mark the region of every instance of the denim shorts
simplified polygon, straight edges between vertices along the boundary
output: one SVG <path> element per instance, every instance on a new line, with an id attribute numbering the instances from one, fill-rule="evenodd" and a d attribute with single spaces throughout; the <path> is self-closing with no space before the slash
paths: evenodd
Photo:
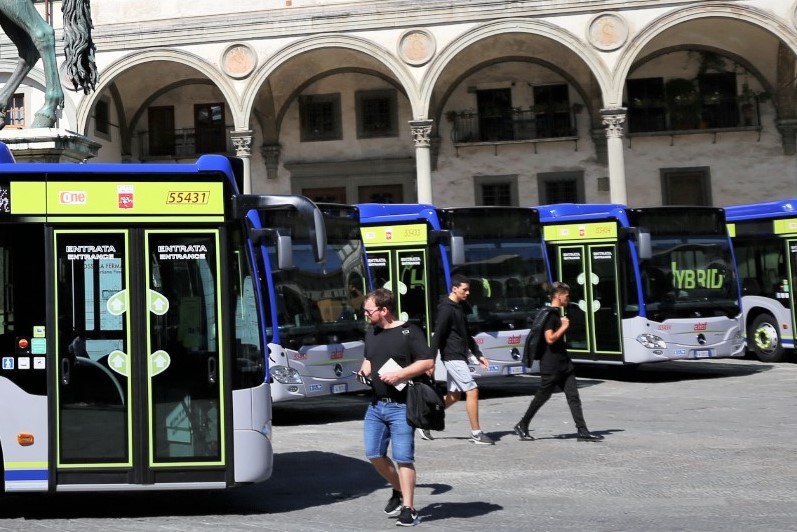
<path id="1" fill-rule="evenodd" d="M 406 421 L 406 405 L 402 403 L 392 403 L 376 402 L 369 406 L 366 412 L 364 422 L 364 441 L 366 457 L 370 460 L 387 456 L 387 449 L 390 443 L 392 447 L 392 459 L 399 464 L 414 464 L 414 428 L 408 425 Z"/>
<path id="2" fill-rule="evenodd" d="M 447 388 L 449 392 L 467 392 L 478 387 L 471 373 L 468 365 L 465 361 L 459 360 L 443 361 L 447 373 Z"/>

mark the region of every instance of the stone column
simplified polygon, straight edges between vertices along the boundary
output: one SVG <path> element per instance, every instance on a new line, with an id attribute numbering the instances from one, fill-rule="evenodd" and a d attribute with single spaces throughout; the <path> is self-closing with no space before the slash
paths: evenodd
<path id="1" fill-rule="evenodd" d="M 235 155 L 242 160 L 243 170 L 243 189 L 242 193 L 246 194 L 250 194 L 252 190 L 251 181 L 251 150 L 253 138 L 253 132 L 250 130 L 236 130 L 231 133 L 232 144 L 235 149 Z"/>
<path id="2" fill-rule="evenodd" d="M 624 164 L 623 139 L 623 125 L 625 120 L 627 108 L 613 108 L 611 109 L 601 109 L 601 113 L 602 121 L 606 128 L 608 163 L 610 188 L 610 199 L 612 203 L 627 204 L 627 197 Z"/>
<path id="3" fill-rule="evenodd" d="M 261 155 L 263 156 L 266 168 L 267 179 L 276 179 L 278 176 L 279 157 L 281 152 L 281 144 L 265 144 L 261 146 Z"/>
<path id="4" fill-rule="evenodd" d="M 784 155 L 794 155 L 797 151 L 797 119 L 793 118 L 786 118 L 782 119 L 776 120 L 776 126 L 781 136 L 783 151 Z"/>
<path id="5" fill-rule="evenodd" d="M 431 152 L 430 154 L 431 140 L 432 120 L 414 120 L 409 122 L 415 145 L 416 153 L 417 202 L 421 203 L 432 203 L 431 168 Z"/>

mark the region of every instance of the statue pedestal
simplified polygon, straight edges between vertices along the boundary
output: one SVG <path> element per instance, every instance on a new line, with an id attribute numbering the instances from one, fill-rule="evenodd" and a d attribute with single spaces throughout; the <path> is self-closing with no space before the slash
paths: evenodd
<path id="1" fill-rule="evenodd" d="M 91 158 L 96 157 L 101 144 L 93 141 L 84 136 L 77 133 L 63 129 L 45 128 L 27 129 L 13 129 L 5 128 L 0 133 L 0 141 L 5 143 L 11 151 L 17 162 L 82 162 Z"/>

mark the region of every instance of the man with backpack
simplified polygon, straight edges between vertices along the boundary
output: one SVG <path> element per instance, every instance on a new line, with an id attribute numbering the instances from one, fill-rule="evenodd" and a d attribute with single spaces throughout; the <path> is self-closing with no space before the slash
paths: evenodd
<path id="1" fill-rule="evenodd" d="M 514 432 L 523 440 L 535 440 L 529 433 L 529 424 L 535 414 L 548 400 L 557 386 L 562 387 L 578 432 L 577 440 L 590 442 L 602 440 L 603 436 L 590 433 L 585 422 L 575 376 L 575 368 L 567 350 L 564 336 L 569 326 L 569 319 L 565 316 L 560 316 L 560 310 L 568 306 L 570 289 L 568 284 L 557 282 L 552 285 L 551 294 L 551 306 L 554 311 L 547 311 L 541 319 L 539 349 L 533 353 L 524 354 L 529 366 L 535 357 L 540 359 L 541 384 L 523 417 L 514 427 Z M 532 349 L 536 339 L 530 338 L 527 344 L 527 349 Z M 535 333 L 536 327 L 532 326 L 530 336 Z"/>

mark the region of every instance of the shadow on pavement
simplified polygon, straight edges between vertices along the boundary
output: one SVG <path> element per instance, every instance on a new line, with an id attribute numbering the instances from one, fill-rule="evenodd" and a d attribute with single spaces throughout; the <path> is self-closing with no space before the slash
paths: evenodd
<path id="1" fill-rule="evenodd" d="M 427 523 L 439 520 L 454 518 L 471 518 L 486 515 L 497 511 L 504 510 L 503 506 L 482 501 L 475 501 L 473 502 L 458 502 L 454 503 L 450 502 L 431 504 L 419 509 L 419 513 L 422 523 Z"/>

